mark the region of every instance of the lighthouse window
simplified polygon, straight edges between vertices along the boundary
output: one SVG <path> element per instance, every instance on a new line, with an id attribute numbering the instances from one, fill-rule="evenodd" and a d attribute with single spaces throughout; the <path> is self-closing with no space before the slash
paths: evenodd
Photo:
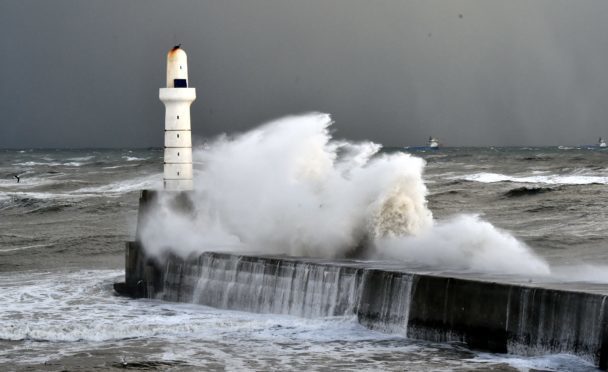
<path id="1" fill-rule="evenodd" d="M 174 79 L 174 87 L 177 88 L 187 88 L 187 80 L 185 79 Z"/>
<path id="2" fill-rule="evenodd" d="M 181 71 L 182 67 L 180 64 L 180 69 Z"/>
<path id="3" fill-rule="evenodd" d="M 177 154 L 178 158 L 180 155 L 179 151 Z"/>
<path id="4" fill-rule="evenodd" d="M 177 138 L 179 138 L 179 132 L 177 135 Z"/>
<path id="5" fill-rule="evenodd" d="M 177 176 L 181 175 L 180 174 L 179 170 L 177 173 Z"/>
<path id="6" fill-rule="evenodd" d="M 179 119 L 179 115 L 177 115 L 177 119 Z"/>

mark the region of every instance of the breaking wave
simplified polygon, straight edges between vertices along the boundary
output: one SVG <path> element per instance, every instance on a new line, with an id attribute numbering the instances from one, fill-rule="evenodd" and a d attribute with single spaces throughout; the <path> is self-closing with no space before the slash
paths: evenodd
<path id="1" fill-rule="evenodd" d="M 158 174 L 152 174 L 122 181 L 118 181 L 103 185 L 81 188 L 73 192 L 77 194 L 119 194 L 146 189 L 159 189 L 162 185 L 162 176 Z"/>
<path id="2" fill-rule="evenodd" d="M 244 251 L 331 258 L 348 256 L 375 257 L 440 265 L 447 269 L 518 273 L 528 269 L 536 274 L 546 274 L 550 271 L 546 263 L 534 255 L 525 244 L 476 217 L 464 216 L 445 222 L 434 222 L 426 200 L 427 190 L 422 177 L 425 163 L 422 159 L 400 152 L 385 154 L 379 153 L 380 146 L 370 142 L 356 143 L 333 140 L 329 130 L 332 122 L 328 114 L 312 113 L 304 115 L 282 118 L 240 135 L 221 137 L 194 152 L 195 162 L 200 165 L 195 174 L 194 210 L 192 214 L 175 212 L 169 200 L 161 198 L 160 207 L 143 222 L 142 239 L 145 247 L 153 254 L 160 256 L 169 249 L 182 256 L 213 250 Z"/>
<path id="3" fill-rule="evenodd" d="M 127 161 L 144 161 L 149 159 L 147 158 L 143 158 L 132 156 L 123 156 L 122 158 L 126 160 Z"/>
<path id="4" fill-rule="evenodd" d="M 409 260 L 413 258 L 415 262 L 442 269 L 472 272 L 546 275 L 550 273 L 549 265 L 530 250 L 525 244 L 506 232 L 498 229 L 474 215 L 461 215 L 445 221 L 439 221 L 430 229 L 418 235 L 392 237 L 380 239 L 381 248 L 380 253 L 383 258 L 400 258 L 404 260 Z"/>
<path id="5" fill-rule="evenodd" d="M 62 164 L 63 163 L 55 162 L 40 162 L 32 161 L 29 161 L 25 162 L 21 162 L 12 164 L 15 166 L 24 166 L 28 167 L 37 166 L 57 166 Z"/>
<path id="6" fill-rule="evenodd" d="M 453 177 L 453 179 L 457 179 L 475 182 L 486 183 L 506 182 L 521 183 L 550 184 L 548 185 L 575 185 L 598 184 L 608 184 L 608 176 L 604 176 L 580 174 L 576 172 L 568 175 L 559 175 L 555 174 L 545 175 L 517 176 L 511 176 L 502 174 L 482 172 L 468 175 Z"/>

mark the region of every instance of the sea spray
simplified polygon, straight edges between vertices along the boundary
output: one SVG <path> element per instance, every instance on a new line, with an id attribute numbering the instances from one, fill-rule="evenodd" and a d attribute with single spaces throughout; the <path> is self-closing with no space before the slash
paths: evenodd
<path id="1" fill-rule="evenodd" d="M 180 219 L 178 233 L 168 232 L 163 239 L 158 239 L 168 230 L 162 226 L 173 226 L 179 218 L 164 206 L 162 213 L 153 213 L 143 230 L 144 245 L 154 252 L 160 251 L 170 245 L 183 255 L 206 250 L 221 249 L 214 245 L 204 244 L 212 222 L 230 239 L 215 242 L 220 246 L 235 245 L 250 251 L 324 257 L 342 257 L 358 247 L 369 234 L 369 227 L 376 212 L 403 182 L 420 186 L 407 191 L 421 195 L 411 195 L 407 198 L 413 206 L 408 209 L 409 229 L 407 233 L 417 233 L 420 228 L 431 225 L 432 218 L 424 197 L 426 190 L 422 181 L 423 160 L 404 154 L 398 154 L 389 161 L 383 156 L 375 157 L 380 146 L 369 144 L 354 144 L 332 140 L 328 129 L 332 122 L 328 115 L 316 113 L 281 119 L 240 135 L 221 138 L 195 153 L 195 160 L 202 165 L 195 176 L 196 191 L 193 196 L 196 211 L 194 216 Z"/>
<path id="2" fill-rule="evenodd" d="M 329 129 L 332 121 L 328 114 L 312 113 L 279 119 L 245 133 L 231 136 L 224 135 L 194 152 L 195 168 L 195 190 L 191 195 L 194 208 L 190 214 L 177 213 L 163 197 L 157 211 L 149 214 L 142 227 L 142 241 L 148 252 L 158 256 L 169 249 L 182 256 L 209 251 L 233 251 L 329 258 L 362 255 L 438 265 L 445 268 L 514 273 L 524 270 L 541 275 L 548 271 L 547 265 L 533 254 L 528 247 L 511 236 L 476 218 L 462 217 L 452 222 L 434 224 L 426 199 L 427 190 L 423 180 L 424 160 L 404 153 L 379 154 L 380 146 L 371 142 L 355 143 L 333 140 Z"/>
<path id="3" fill-rule="evenodd" d="M 459 215 L 447 220 L 436 222 L 433 227 L 417 235 L 383 237 L 376 240 L 378 254 L 381 258 L 400 259 L 406 261 L 412 261 L 439 269 L 480 272 L 487 273 L 504 273 L 526 275 L 545 275 L 550 273 L 549 265 L 543 260 L 534 254 L 525 244 L 506 232 L 498 229 L 488 222 L 481 220 L 477 215 Z"/>

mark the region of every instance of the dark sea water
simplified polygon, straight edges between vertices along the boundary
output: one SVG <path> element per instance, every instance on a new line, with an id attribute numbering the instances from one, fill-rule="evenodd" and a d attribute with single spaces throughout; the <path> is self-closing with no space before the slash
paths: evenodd
<path id="1" fill-rule="evenodd" d="M 115 297 L 111 284 L 122 279 L 124 267 L 124 241 L 134 238 L 139 190 L 162 187 L 162 149 L 142 150 L 0 150 L 0 326 L 0 370 L 101 370 L 121 368 L 171 370 L 418 370 L 458 371 L 479 370 L 594 370 L 587 362 L 572 356 L 556 355 L 537 357 L 495 355 L 471 351 L 458 344 L 433 344 L 367 330 L 349 318 L 303 319 L 289 316 L 251 314 L 190 305 Z M 386 153 L 406 151 L 427 160 L 424 178 L 428 189 L 428 205 L 437 221 L 461 213 L 477 214 L 499 228 L 507 230 L 548 261 L 556 272 L 594 283 L 608 283 L 608 150 L 596 148 L 503 148 L 383 149 Z M 19 184 L 13 175 L 19 174 Z"/>

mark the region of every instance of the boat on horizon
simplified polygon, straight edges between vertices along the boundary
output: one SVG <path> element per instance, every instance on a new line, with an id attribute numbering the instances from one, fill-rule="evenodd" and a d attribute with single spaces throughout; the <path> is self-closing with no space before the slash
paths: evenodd
<path id="1" fill-rule="evenodd" d="M 438 139 L 431 136 L 430 136 L 427 142 L 427 147 L 433 149 L 438 149 L 440 145 L 439 141 Z"/>
<path id="2" fill-rule="evenodd" d="M 600 147 L 607 147 L 607 145 L 605 141 L 602 137 L 599 137 L 597 146 Z"/>

